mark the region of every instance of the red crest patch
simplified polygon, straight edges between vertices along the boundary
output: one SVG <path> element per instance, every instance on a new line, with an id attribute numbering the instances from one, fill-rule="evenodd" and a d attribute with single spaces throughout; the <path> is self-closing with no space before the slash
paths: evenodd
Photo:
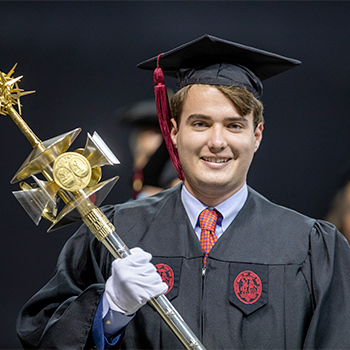
<path id="1" fill-rule="evenodd" d="M 172 269 L 169 265 L 162 263 L 160 263 L 155 265 L 157 271 L 161 277 L 163 282 L 164 282 L 168 285 L 168 289 L 166 293 L 165 294 L 169 293 L 172 288 L 173 288 L 174 284 L 174 273 Z"/>
<path id="2" fill-rule="evenodd" d="M 262 291 L 262 282 L 259 276 L 254 272 L 249 270 L 245 270 L 238 274 L 234 281 L 234 291 L 237 297 L 242 303 L 247 304 L 252 304 L 256 302 L 260 298 Z"/>

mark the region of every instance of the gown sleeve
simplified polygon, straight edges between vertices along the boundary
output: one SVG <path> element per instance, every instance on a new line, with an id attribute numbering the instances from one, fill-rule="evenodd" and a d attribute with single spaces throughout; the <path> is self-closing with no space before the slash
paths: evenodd
<path id="1" fill-rule="evenodd" d="M 348 242 L 342 234 L 332 225 L 323 221 L 317 221 L 311 233 L 310 238 L 309 254 L 311 265 L 311 284 L 314 307 L 314 312 L 307 333 L 304 345 L 304 349 L 350 349 L 350 333 L 349 329 L 350 321 L 350 250 Z"/>
<path id="2" fill-rule="evenodd" d="M 29 300 L 21 310 L 17 320 L 17 333 L 24 348 L 29 349 L 85 349 L 94 347 L 91 330 L 95 314 L 105 287 L 104 283 L 109 275 L 112 256 L 102 244 L 83 225 L 66 243 L 59 256 L 54 274 L 50 281 Z"/>

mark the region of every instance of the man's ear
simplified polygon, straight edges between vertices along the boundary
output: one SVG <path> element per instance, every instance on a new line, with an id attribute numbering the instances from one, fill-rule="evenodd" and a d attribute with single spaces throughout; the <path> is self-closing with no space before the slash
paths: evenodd
<path id="1" fill-rule="evenodd" d="M 173 143 L 176 148 L 177 146 L 177 137 L 178 129 L 177 124 L 174 118 L 173 118 L 170 120 L 171 124 L 171 130 L 170 135 Z"/>
<path id="2" fill-rule="evenodd" d="M 262 140 L 264 125 L 263 127 L 263 123 L 259 123 L 256 128 L 254 133 L 255 141 L 255 148 L 254 152 L 256 152 L 259 148 L 260 144 Z"/>

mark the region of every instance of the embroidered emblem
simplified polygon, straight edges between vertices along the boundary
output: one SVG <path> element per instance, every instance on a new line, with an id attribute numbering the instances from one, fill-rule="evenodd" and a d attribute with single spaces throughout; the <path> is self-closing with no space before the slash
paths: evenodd
<path id="1" fill-rule="evenodd" d="M 237 297 L 242 303 L 247 304 L 254 304 L 260 297 L 262 293 L 262 282 L 259 276 L 254 272 L 249 270 L 245 270 L 238 274 L 234 281 L 234 291 Z"/>
<path id="2" fill-rule="evenodd" d="M 168 289 L 165 295 L 170 292 L 174 285 L 174 273 L 172 269 L 169 265 L 163 263 L 159 263 L 155 265 L 157 271 L 161 277 L 163 282 L 164 282 L 168 285 Z"/>

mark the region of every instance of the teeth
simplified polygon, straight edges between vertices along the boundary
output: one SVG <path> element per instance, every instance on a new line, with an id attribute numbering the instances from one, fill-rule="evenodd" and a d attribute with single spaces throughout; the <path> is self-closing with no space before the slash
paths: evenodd
<path id="1" fill-rule="evenodd" d="M 210 162 L 219 163 L 223 163 L 228 161 L 230 159 L 226 158 L 221 158 L 203 157 L 204 160 Z"/>

